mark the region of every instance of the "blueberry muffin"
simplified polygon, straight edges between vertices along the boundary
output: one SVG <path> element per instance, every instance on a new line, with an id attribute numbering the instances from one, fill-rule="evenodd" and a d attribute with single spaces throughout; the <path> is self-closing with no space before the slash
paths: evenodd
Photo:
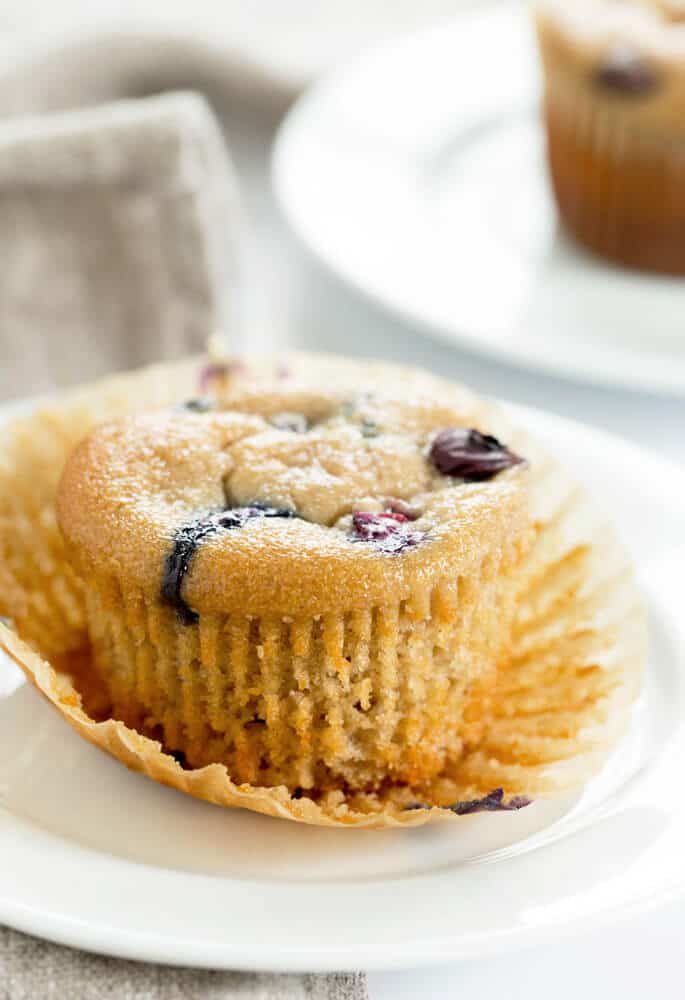
<path id="1" fill-rule="evenodd" d="M 537 6 L 537 24 L 545 78 L 545 113 L 550 171 L 561 216 L 571 234 L 596 253 L 628 267 L 677 275 L 685 274 L 685 3 L 671 0 L 540 0 Z"/>
<path id="2" fill-rule="evenodd" d="M 436 381 L 411 374 L 375 377 L 373 367 L 318 364 L 314 381 L 276 370 L 254 377 L 222 365 L 204 372 L 202 399 L 153 413 L 120 417 L 98 426 L 69 457 L 58 489 L 57 516 L 68 554 L 85 586 L 85 611 L 95 670 L 107 687 L 114 716 L 140 732 L 157 737 L 190 768 L 222 762 L 235 782 L 263 786 L 285 785 L 292 795 L 338 789 L 370 791 L 397 782 L 419 788 L 459 758 L 476 722 L 470 706 L 482 703 L 510 634 L 523 564 L 532 540 L 528 500 L 530 465 L 479 419 L 479 404 L 469 393 L 436 392 Z"/>
<path id="3" fill-rule="evenodd" d="M 302 354 L 235 360 L 215 350 L 211 359 L 193 358 L 99 381 L 62 395 L 4 426 L 0 441 L 0 650 L 10 656 L 63 719 L 83 737 L 138 772 L 202 800 L 300 822 L 348 828 L 413 827 L 481 812 L 517 811 L 532 800 L 561 797 L 558 808 L 598 770 L 627 727 L 644 670 L 646 638 L 644 609 L 629 557 L 578 481 L 560 467 L 553 438 L 544 445 L 491 404 L 440 378 L 398 366 Z M 233 588 L 225 615 L 202 612 L 197 573 L 221 534 L 291 526 L 298 509 L 295 488 L 270 497 L 253 482 L 208 496 L 201 484 L 212 464 L 188 466 L 190 449 L 175 447 L 179 488 L 153 486 L 150 505 L 141 502 L 119 559 L 95 533 L 113 539 L 109 523 L 145 493 L 134 481 L 164 481 L 165 437 L 150 431 L 138 473 L 132 465 L 126 486 L 99 509 L 90 486 L 68 504 L 107 514 L 73 550 L 58 529 L 56 492 L 66 463 L 84 436 L 129 414 L 158 410 L 162 429 L 178 417 L 234 417 L 222 444 L 248 443 L 234 419 L 255 419 L 259 433 L 279 429 L 301 442 L 337 412 L 372 450 L 393 424 L 389 413 L 397 402 L 436 418 L 407 428 L 457 501 L 486 488 L 489 493 L 505 484 L 523 487 L 532 544 L 522 534 L 518 505 L 512 505 L 506 537 L 526 555 L 496 554 L 496 537 L 484 539 L 479 570 L 477 510 L 490 517 L 487 506 L 463 507 L 464 544 L 453 561 L 462 576 L 455 599 L 430 559 L 402 577 L 412 595 L 399 604 L 396 629 L 384 627 L 400 585 L 381 598 L 340 590 L 332 613 L 253 613 L 247 593 Z M 368 550 L 398 564 L 422 551 L 424 540 L 393 539 L 390 522 L 433 539 L 442 520 L 393 483 L 394 494 L 369 494 L 324 529 L 344 535 L 360 557 Z M 489 620 L 484 602 L 492 575 L 488 550 L 499 567 L 501 619 L 515 603 L 514 621 L 506 640 L 493 635 L 491 658 L 476 651 Z M 445 765 L 429 779 L 430 766 L 411 771 L 411 734 L 431 729 Z M 289 752 L 295 778 L 308 770 L 320 785 L 269 785 L 282 735 L 281 775 Z M 380 757 L 389 777 L 356 786 L 334 778 L 367 754 L 366 770 L 378 773 Z M 458 669 L 464 669 L 463 704 L 443 654 L 458 627 Z M 458 719 L 457 739 L 440 741 L 437 719 L 441 711 Z M 478 478 L 461 464 L 475 446 L 490 455 Z M 429 699 L 443 684 L 452 706 L 431 708 Z M 155 555 L 153 541 L 160 524 L 157 492 L 168 521 Z M 287 721 L 298 722 L 296 750 L 288 749 Z M 334 589 L 333 577 L 321 578 L 322 606 Z M 271 695 L 275 675 L 283 714 L 276 718 Z M 277 646 L 261 640 L 275 618 Z M 371 409 L 388 404 L 387 429 Z M 98 672 L 116 694 L 116 715 Z M 335 727 L 353 753 L 338 752 Z M 236 763 L 257 779 L 245 783 L 235 771 Z M 316 707 L 327 699 L 331 709 L 324 723 Z M 418 653 L 437 634 L 421 668 Z M 249 556 L 268 553 L 270 546 L 253 544 Z M 215 757 L 219 762 L 196 768 L 191 763 Z M 415 783 L 402 782 L 400 773 L 419 775 Z M 102 450 L 111 462 L 120 444 Z M 319 464 L 335 479 L 328 457 Z M 89 567 L 90 551 L 104 571 Z M 312 719 L 309 746 L 304 719 Z M 230 513 L 224 526 L 211 519 Z"/>

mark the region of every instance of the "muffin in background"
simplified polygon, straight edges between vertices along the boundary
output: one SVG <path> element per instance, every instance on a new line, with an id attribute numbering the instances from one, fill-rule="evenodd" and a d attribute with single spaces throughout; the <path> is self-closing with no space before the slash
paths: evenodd
<path id="1" fill-rule="evenodd" d="M 675 275 L 685 274 L 685 3 L 672 0 L 539 0 L 535 14 L 545 81 L 544 113 L 548 139 L 548 157 L 552 182 L 561 217 L 570 233 L 582 244 L 603 257 L 630 268 Z"/>

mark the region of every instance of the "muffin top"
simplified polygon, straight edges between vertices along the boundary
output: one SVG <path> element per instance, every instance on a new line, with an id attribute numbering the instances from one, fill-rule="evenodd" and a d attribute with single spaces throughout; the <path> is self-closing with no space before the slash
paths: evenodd
<path id="1" fill-rule="evenodd" d="M 483 559 L 484 549 L 512 543 L 527 527 L 527 465 L 505 444 L 488 434 L 487 409 L 473 395 L 420 372 L 330 361 L 312 365 L 293 358 L 292 369 L 236 364 L 209 367 L 203 377 L 205 396 L 168 411 L 130 416 L 102 424 L 75 450 L 64 471 L 58 497 L 58 514 L 63 536 L 84 571 L 107 572 L 174 605 L 185 620 L 194 621 L 200 612 L 315 614 L 362 607 L 391 598 L 402 599 L 445 575 L 455 578 Z"/>
<path id="2" fill-rule="evenodd" d="M 537 0 L 537 17 L 543 57 L 548 74 L 564 78 L 600 99 L 612 102 L 614 109 L 632 117 L 685 132 L 685 0 L 544 0 Z"/>

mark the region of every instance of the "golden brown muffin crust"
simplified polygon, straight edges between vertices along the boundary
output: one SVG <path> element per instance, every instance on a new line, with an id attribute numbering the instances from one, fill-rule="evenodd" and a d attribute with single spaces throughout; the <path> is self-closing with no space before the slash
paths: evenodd
<path id="1" fill-rule="evenodd" d="M 440 474 L 426 454 L 437 431 L 447 426 L 463 425 L 466 414 L 454 405 L 419 394 L 407 401 L 383 391 L 350 398 L 348 390 L 304 394 L 298 385 L 256 392 L 251 382 L 233 389 L 232 409 L 198 413 L 181 411 L 126 417 L 101 426 L 83 442 L 67 463 L 58 495 L 58 516 L 63 533 L 87 572 L 88 564 L 111 572 L 150 592 L 160 588 L 164 563 L 178 531 L 213 512 L 261 503 L 293 511 L 297 518 L 250 518 L 239 530 L 211 532 L 197 549 L 183 584 L 183 600 L 197 612 L 317 614 L 365 607 L 376 601 L 409 598 L 415 585 L 422 589 L 442 576 L 463 574 L 482 557 L 478 541 L 485 519 L 495 545 L 521 533 L 527 516 L 526 466 L 516 466 L 487 483 L 465 483 Z M 419 541 L 396 555 L 355 539 L 351 521 L 352 511 L 381 512 L 388 499 L 407 502 L 420 516 L 402 528 Z M 283 413 L 305 418 L 308 429 L 302 433 L 270 422 Z"/>

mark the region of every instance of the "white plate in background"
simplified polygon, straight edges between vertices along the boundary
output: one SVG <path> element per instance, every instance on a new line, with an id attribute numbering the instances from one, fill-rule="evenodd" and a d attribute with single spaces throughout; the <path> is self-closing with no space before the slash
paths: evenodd
<path id="1" fill-rule="evenodd" d="M 81 948 L 150 961 L 223 968 L 321 971 L 401 967 L 491 954 L 573 930 L 586 930 L 685 893 L 685 796 L 682 789 L 682 762 L 685 757 L 685 635 L 682 620 L 682 574 L 685 552 L 674 550 L 674 540 L 685 539 L 685 471 L 604 433 L 536 411 L 516 409 L 515 414 L 564 459 L 614 519 L 637 564 L 651 612 L 651 654 L 648 682 L 630 733 L 599 776 L 574 800 L 534 804 L 520 812 L 465 817 L 458 823 L 405 831 L 361 831 L 312 828 L 198 802 L 134 773 L 78 737 L 7 660 L 0 659 L 0 923 Z"/>
<path id="2" fill-rule="evenodd" d="M 350 286 L 398 316 L 447 341 L 522 366 L 585 381 L 685 396 L 685 280 L 650 276 L 614 268 L 574 246 L 560 230 L 546 174 L 543 133 L 539 120 L 539 69 L 528 7 L 515 0 L 486 1 L 479 10 L 424 32 L 383 45 L 310 90 L 295 105 L 282 126 L 274 148 L 273 179 L 276 194 L 293 229 L 321 262 Z"/>

